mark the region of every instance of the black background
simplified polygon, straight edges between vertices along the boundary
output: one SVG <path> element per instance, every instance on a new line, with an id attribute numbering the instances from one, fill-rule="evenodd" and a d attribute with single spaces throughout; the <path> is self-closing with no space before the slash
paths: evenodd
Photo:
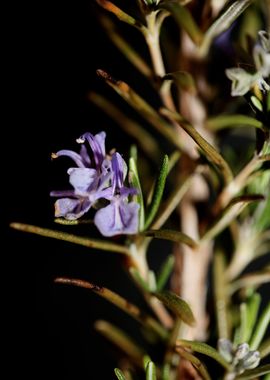
<path id="1" fill-rule="evenodd" d="M 11 70 L 9 85 L 11 108 L 7 113 L 3 142 L 5 183 L 3 187 L 2 206 L 4 213 L 4 225 L 2 230 L 8 243 L 3 247 L 3 261 L 6 257 L 11 265 L 2 267 L 7 278 L 5 288 L 8 295 L 8 315 L 12 323 L 9 330 L 7 343 L 10 348 L 6 351 L 13 364 L 8 366 L 8 379 L 26 375 L 28 379 L 114 379 L 113 368 L 117 365 L 118 351 L 94 330 L 93 323 L 98 319 L 107 319 L 120 326 L 124 324 L 131 334 L 139 327 L 115 308 L 95 295 L 81 289 L 56 285 L 53 280 L 59 276 L 69 276 L 87 280 L 116 290 L 138 304 L 144 303 L 135 288 L 131 285 L 121 267 L 121 260 L 117 255 L 92 251 L 76 246 L 19 232 L 8 228 L 8 224 L 15 221 L 51 228 L 58 228 L 53 223 L 53 200 L 49 196 L 49 192 L 67 184 L 66 170 L 70 161 L 51 162 L 51 153 L 61 149 L 77 149 L 75 139 L 88 130 L 94 133 L 105 130 L 107 134 L 107 145 L 109 149 L 117 146 L 124 153 L 128 152 L 127 136 L 107 120 L 88 100 L 89 90 L 107 91 L 106 85 L 96 76 L 96 69 L 101 68 L 112 72 L 118 77 L 122 72 L 126 80 L 131 76 L 130 66 L 111 44 L 97 21 L 97 5 L 90 1 L 64 2 L 49 1 L 32 5 L 19 5 L 12 14 L 7 34 L 12 35 L 12 58 L 7 62 Z M 87 227 L 79 233 L 95 235 L 96 231 L 93 226 Z"/>

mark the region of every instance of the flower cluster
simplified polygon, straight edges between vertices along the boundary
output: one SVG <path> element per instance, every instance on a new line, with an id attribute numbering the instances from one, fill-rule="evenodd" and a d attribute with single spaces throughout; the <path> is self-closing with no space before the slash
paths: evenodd
<path id="1" fill-rule="evenodd" d="M 260 355 L 259 351 L 254 350 L 250 350 L 249 344 L 245 343 L 240 344 L 235 348 L 229 339 L 219 339 L 218 344 L 218 348 L 220 353 L 228 363 L 232 364 L 232 374 L 231 378 L 234 379 L 234 375 L 243 373 L 245 370 L 250 369 L 256 368 L 259 364 L 260 360 Z M 228 375 L 228 379 L 230 378 Z"/>
<path id="2" fill-rule="evenodd" d="M 259 39 L 259 43 L 254 46 L 253 51 L 253 57 L 256 69 L 256 72 L 252 74 L 240 67 L 227 69 L 226 72 L 227 77 L 232 81 L 231 96 L 240 96 L 245 95 L 253 86 L 258 86 L 261 91 L 265 92 L 270 90 L 270 86 L 267 80 L 269 81 L 270 69 L 270 34 L 265 31 L 258 31 Z"/>
<path id="3" fill-rule="evenodd" d="M 119 234 L 135 234 L 138 230 L 138 221 L 139 205 L 133 201 L 129 202 L 129 196 L 136 194 L 136 189 L 131 187 L 126 187 L 124 183 L 127 173 L 127 165 L 119 153 L 115 152 L 111 155 L 106 155 L 105 146 L 105 132 L 100 132 L 94 136 L 89 132 L 82 135 L 77 141 L 82 146 L 79 154 L 70 150 L 61 150 L 51 156 L 54 158 L 64 156 L 70 157 L 78 167 L 72 167 L 68 169 L 69 181 L 74 190 L 60 191 L 51 191 L 51 196 L 60 198 L 55 203 L 55 216 L 71 220 L 77 219 L 89 211 L 92 206 L 96 204 L 98 200 L 103 199 L 107 200 L 109 204 L 97 211 L 94 218 L 95 224 L 103 236 L 111 236 Z M 88 152 L 87 144 L 90 146 L 91 158 Z"/>

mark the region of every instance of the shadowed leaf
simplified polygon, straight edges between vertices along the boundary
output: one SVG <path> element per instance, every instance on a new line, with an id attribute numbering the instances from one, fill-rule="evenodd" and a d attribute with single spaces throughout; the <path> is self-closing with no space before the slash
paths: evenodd
<path id="1" fill-rule="evenodd" d="M 247 370 L 243 373 L 245 374 L 240 375 L 235 378 L 237 380 L 251 380 L 255 379 L 259 376 L 270 373 L 270 364 L 267 364 L 251 370 Z"/>
<path id="2" fill-rule="evenodd" d="M 185 244 L 192 248 L 196 248 L 197 247 L 197 243 L 191 238 L 187 235 L 179 231 L 169 230 L 166 229 L 162 230 L 151 230 L 145 231 L 145 235 L 148 236 L 160 239 L 169 240 L 174 242 L 181 243 Z"/>
<path id="3" fill-rule="evenodd" d="M 191 309 L 187 302 L 185 301 L 176 294 L 169 291 L 163 290 L 165 291 L 152 293 L 173 312 L 184 322 L 191 326 L 195 325 L 195 318 Z"/>
<path id="4" fill-rule="evenodd" d="M 171 125 L 162 118 L 151 105 L 150 105 L 139 95 L 126 83 L 122 81 L 113 79 L 109 74 L 102 70 L 97 70 L 97 74 L 106 81 L 106 83 L 112 87 L 117 93 L 143 117 L 162 135 L 175 146 L 181 150 L 182 146 L 176 137 L 176 134 Z"/>
<path id="5" fill-rule="evenodd" d="M 181 339 L 176 341 L 176 347 L 184 348 L 183 347 L 190 349 L 194 351 L 208 356 L 212 358 L 222 365 L 225 369 L 230 369 L 230 365 L 221 355 L 217 350 L 205 343 L 198 342 L 194 341 L 190 341 Z"/>
<path id="6" fill-rule="evenodd" d="M 200 45 L 200 44 L 203 39 L 203 34 L 202 32 L 196 23 L 188 8 L 187 8 L 176 2 L 161 2 L 159 7 L 166 10 L 171 13 L 178 25 L 186 31 L 189 36 L 196 45 Z"/>
<path id="7" fill-rule="evenodd" d="M 106 321 L 102 320 L 97 320 L 94 325 L 95 329 L 104 336 L 115 345 L 121 349 L 125 354 L 135 362 L 138 366 L 142 367 L 143 357 L 145 353 L 142 348 L 140 348 L 136 342 L 129 336 L 123 331 L 114 325 Z"/>
<path id="8" fill-rule="evenodd" d="M 197 370 L 204 380 L 211 380 L 211 378 L 205 366 L 200 360 L 190 353 L 184 350 L 185 349 L 179 349 L 179 348 L 175 350 L 179 353 L 179 355 L 182 357 L 190 361 L 192 364 Z"/>
<path id="9" fill-rule="evenodd" d="M 150 327 L 154 331 L 162 338 L 166 338 L 167 333 L 159 323 L 150 316 L 144 313 L 135 305 L 131 303 L 116 293 L 104 287 L 100 287 L 86 281 L 76 279 L 64 278 L 56 278 L 54 282 L 58 283 L 80 287 L 91 290 L 98 295 L 104 298 L 132 317 L 138 321 L 143 325 Z"/>

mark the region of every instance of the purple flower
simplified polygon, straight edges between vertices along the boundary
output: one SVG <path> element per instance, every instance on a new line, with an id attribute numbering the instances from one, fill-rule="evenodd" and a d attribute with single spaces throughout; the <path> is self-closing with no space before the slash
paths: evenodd
<path id="1" fill-rule="evenodd" d="M 53 191 L 49 194 L 54 197 L 62 197 L 55 204 L 55 217 L 63 217 L 70 220 L 77 219 L 86 213 L 98 199 L 106 197 L 111 191 L 107 189 L 111 175 L 110 170 L 110 161 L 106 159 L 105 146 L 105 132 L 102 132 L 94 136 L 90 133 L 86 133 L 77 140 L 79 143 L 83 143 L 87 140 L 88 141 L 93 153 L 94 163 L 92 163 L 85 145 L 81 146 L 80 154 L 70 150 L 61 150 L 52 156 L 54 158 L 64 156 L 70 157 L 78 167 L 72 167 L 68 169 L 69 181 L 73 188 L 73 190 L 63 191 Z"/>
<path id="2" fill-rule="evenodd" d="M 135 202 L 128 202 L 128 196 L 136 193 L 135 188 L 128 188 L 124 186 L 124 182 L 127 170 L 126 165 L 120 154 L 116 152 L 113 154 L 111 163 L 112 171 L 112 178 L 111 195 L 106 198 L 110 200 L 110 205 L 98 210 L 93 221 L 103 236 L 113 236 L 119 234 L 134 234 L 138 232 L 139 213 L 139 205 Z"/>
<path id="3" fill-rule="evenodd" d="M 63 217 L 69 220 L 77 219 L 89 211 L 89 210 L 95 202 L 102 198 L 111 203 L 97 212 L 93 221 L 103 236 L 111 236 L 119 234 L 135 234 L 138 230 L 138 218 L 139 205 L 135 202 L 129 202 L 128 197 L 137 193 L 135 189 L 124 186 L 124 182 L 127 172 L 127 166 L 120 154 L 116 152 L 110 157 L 106 157 L 105 144 L 106 132 L 101 132 L 94 136 L 90 133 L 85 133 L 76 141 L 82 145 L 79 154 L 70 150 L 61 150 L 52 156 L 55 158 L 62 156 L 70 157 L 78 167 L 72 167 L 68 169 L 69 181 L 73 188 L 72 190 L 51 192 L 51 196 L 60 198 L 55 203 L 55 217 Z M 85 143 L 87 142 L 91 149 L 91 158 L 89 155 Z"/>

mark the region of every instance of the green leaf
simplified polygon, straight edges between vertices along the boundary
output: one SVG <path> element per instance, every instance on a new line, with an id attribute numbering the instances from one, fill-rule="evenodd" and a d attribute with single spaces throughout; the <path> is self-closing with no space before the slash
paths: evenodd
<path id="1" fill-rule="evenodd" d="M 184 348 L 183 347 L 190 349 L 194 351 L 208 356 L 212 358 L 222 365 L 225 368 L 229 370 L 230 369 L 230 365 L 221 355 L 217 350 L 205 343 L 203 343 L 195 341 L 191 341 L 180 339 L 181 340 L 177 340 L 176 347 Z"/>
<path id="2" fill-rule="evenodd" d="M 247 328 L 245 338 L 245 342 L 249 342 L 253 330 L 256 323 L 260 305 L 261 301 L 261 297 L 259 293 L 254 293 L 250 298 L 247 303 Z"/>
<path id="3" fill-rule="evenodd" d="M 192 248 L 196 248 L 198 245 L 196 241 L 195 241 L 187 235 L 179 231 L 164 229 L 162 230 L 149 230 L 144 233 L 147 236 L 153 237 L 159 239 L 169 240 L 175 242 L 185 244 Z"/>
<path id="4" fill-rule="evenodd" d="M 171 120 L 175 121 L 197 144 L 201 149 L 206 158 L 219 169 L 223 176 L 225 183 L 230 183 L 233 177 L 231 170 L 228 164 L 212 145 L 205 140 L 197 131 L 194 127 L 185 120 L 183 120 L 182 116 L 177 113 L 164 108 L 162 108 L 161 113 L 166 116 Z"/>
<path id="5" fill-rule="evenodd" d="M 123 331 L 114 325 L 106 321 L 102 320 L 97 320 L 94 325 L 95 329 L 104 336 L 115 345 L 121 349 L 125 354 L 135 362 L 138 366 L 142 367 L 143 357 L 145 354 L 144 350 L 138 346 L 138 344 L 128 335 Z"/>
<path id="6" fill-rule="evenodd" d="M 165 80 L 173 80 L 174 83 L 181 89 L 183 89 L 194 94 L 197 90 L 196 89 L 196 85 L 194 80 L 191 74 L 185 71 L 176 71 L 178 72 L 174 72 L 166 74 L 162 79 Z"/>
<path id="7" fill-rule="evenodd" d="M 201 44 L 200 49 L 200 55 L 203 56 L 207 55 L 213 39 L 228 29 L 232 24 L 242 13 L 252 2 L 252 0 L 236 0 L 227 7 L 225 4 L 225 8 L 221 12 L 221 13 L 214 22 L 205 33 L 204 38 Z"/>
<path id="8" fill-rule="evenodd" d="M 167 335 L 167 331 L 154 319 L 150 316 L 144 313 L 135 305 L 131 303 L 127 300 L 121 296 L 107 288 L 98 286 L 89 282 L 83 280 L 66 278 L 56 278 L 54 282 L 58 283 L 80 287 L 90 290 L 102 297 L 132 317 L 143 325 L 147 327 L 156 332 L 162 339 L 166 339 Z"/>
<path id="9" fill-rule="evenodd" d="M 151 362 L 151 359 L 149 355 L 145 355 L 143 358 L 143 363 L 145 371 L 146 370 L 148 363 Z"/>
<path id="10" fill-rule="evenodd" d="M 118 379 L 119 380 L 127 380 L 125 376 L 124 375 L 124 374 L 120 369 L 116 368 L 114 370 L 115 374 Z"/>
<path id="11" fill-rule="evenodd" d="M 226 266 L 225 265 L 225 254 L 221 251 L 217 251 L 214 255 L 214 264 L 213 272 L 214 288 L 213 286 L 214 291 L 215 301 L 216 317 L 217 321 L 218 333 L 219 338 L 224 338 L 229 339 L 228 309 L 228 298 L 226 282 L 224 274 Z"/>
<path id="12" fill-rule="evenodd" d="M 42 236 L 60 240 L 84 246 L 90 248 L 119 253 L 129 255 L 129 251 L 127 247 L 114 243 L 108 241 L 104 241 L 95 239 L 91 239 L 84 237 L 82 237 L 68 233 L 63 232 L 39 227 L 31 225 L 19 223 L 11 223 L 10 227 L 20 231 L 31 233 Z"/>
<path id="13" fill-rule="evenodd" d="M 191 326 L 195 325 L 195 318 L 191 309 L 187 302 L 185 301 L 180 297 L 176 294 L 172 292 L 164 290 L 165 291 L 152 293 L 173 312 L 184 322 Z"/>
<path id="14" fill-rule="evenodd" d="M 239 344 L 247 342 L 247 337 L 249 332 L 248 329 L 248 313 L 247 304 L 245 303 L 241 303 L 240 308 L 240 323 L 239 338 L 239 342 L 236 342 Z"/>
<path id="15" fill-rule="evenodd" d="M 169 156 L 165 155 L 163 161 L 157 181 L 154 190 L 153 199 L 149 207 L 149 210 L 147 215 L 146 218 L 144 229 L 147 229 L 151 224 L 158 210 L 160 203 L 162 199 L 163 193 L 165 186 L 168 170 L 168 157 Z"/>
<path id="16" fill-rule="evenodd" d="M 203 34 L 202 32 L 196 23 L 192 15 L 188 9 L 188 8 L 183 6 L 180 4 L 176 2 L 162 2 L 159 7 L 166 10 L 171 13 L 180 28 L 183 28 L 192 40 L 196 45 L 200 45 L 200 44 L 203 39 Z"/>
<path id="17" fill-rule="evenodd" d="M 218 131 L 222 129 L 228 128 L 243 127 L 252 127 L 256 128 L 263 129 L 263 124 L 259 121 L 249 116 L 239 114 L 235 114 L 233 115 L 221 115 L 214 117 L 208 119 L 206 123 L 206 128 L 210 129 L 212 131 Z"/>
<path id="18" fill-rule="evenodd" d="M 235 380 L 251 380 L 255 379 L 259 376 L 270 373 L 270 364 L 266 364 L 268 365 L 264 365 L 251 370 L 246 370 L 243 374 L 236 377 Z"/>
<path id="19" fill-rule="evenodd" d="M 153 161 L 157 163 L 159 159 L 160 155 L 160 150 L 158 145 L 154 138 L 138 123 L 128 117 L 113 104 L 108 100 L 99 94 L 92 92 L 89 95 L 89 100 L 98 107 L 118 124 L 122 130 L 133 138 L 139 145 L 141 150 L 145 152 L 148 157 Z"/>
<path id="20" fill-rule="evenodd" d="M 169 255 L 166 259 L 162 265 L 159 275 L 157 277 L 157 291 L 162 291 L 167 282 L 171 274 L 174 267 L 175 259 L 173 255 Z"/>
<path id="21" fill-rule="evenodd" d="M 270 320 L 270 301 L 261 314 L 261 315 L 258 322 L 257 323 L 256 328 L 251 339 L 250 344 L 250 349 L 253 350 L 257 350 L 263 338 L 266 331 L 269 326 Z"/>
<path id="22" fill-rule="evenodd" d="M 178 347 L 177 351 L 180 355 L 192 363 L 192 364 L 197 370 L 201 376 L 203 380 L 211 380 L 211 378 L 205 366 L 200 360 L 190 353 L 184 350 L 185 349 L 179 349 Z"/>
<path id="23" fill-rule="evenodd" d="M 255 194 L 251 195 L 247 195 L 236 197 L 230 202 L 221 215 L 210 228 L 201 239 L 201 241 L 208 241 L 212 239 L 216 236 L 222 231 L 243 211 L 246 206 L 252 202 L 263 200 L 264 198 L 262 195 Z"/>
<path id="24" fill-rule="evenodd" d="M 179 149 L 183 148 L 179 141 L 176 137 L 176 134 L 172 126 L 165 121 L 156 111 L 151 105 L 150 105 L 139 95 L 126 83 L 120 80 L 116 80 L 112 77 L 106 72 L 102 70 L 97 70 L 97 74 L 106 81 L 106 83 L 112 87 L 123 99 L 139 113 L 139 115 L 143 117 L 162 135 L 175 146 Z"/>
<path id="25" fill-rule="evenodd" d="M 157 380 L 156 372 L 156 368 L 154 363 L 151 361 L 149 361 L 146 368 L 146 380 Z"/>
<path id="26" fill-rule="evenodd" d="M 129 162 L 129 178 L 131 185 L 137 189 L 138 193 L 138 194 L 135 195 L 137 203 L 140 205 L 139 214 L 139 229 L 140 231 L 144 228 L 145 220 L 144 203 L 142 191 L 139 176 L 136 162 L 133 157 L 130 157 Z"/>

